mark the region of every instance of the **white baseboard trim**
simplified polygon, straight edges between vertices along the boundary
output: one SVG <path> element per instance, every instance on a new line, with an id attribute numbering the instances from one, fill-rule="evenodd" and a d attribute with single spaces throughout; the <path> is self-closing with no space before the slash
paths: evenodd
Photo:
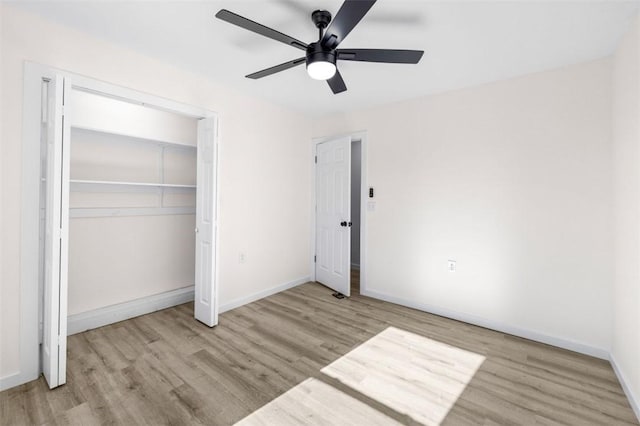
<path id="1" fill-rule="evenodd" d="M 475 325 L 550 345 L 595 357 L 602 359 L 609 360 L 609 351 L 604 349 L 566 339 L 512 326 L 472 315 L 450 310 L 443 308 L 410 300 L 407 300 L 369 289 L 361 290 L 361 294 L 370 297 L 430 313 Z"/>
<path id="2" fill-rule="evenodd" d="M 130 301 L 74 315 L 68 316 L 67 330 L 69 335 L 100 327 L 181 304 L 194 300 L 194 287 L 187 287 Z M 222 313 L 230 310 L 310 281 L 310 277 L 308 276 L 290 282 L 273 287 L 251 295 L 233 300 L 219 307 L 219 312 Z"/>
<path id="3" fill-rule="evenodd" d="M 190 286 L 138 299 L 117 304 L 78 314 L 68 316 L 67 329 L 67 334 L 70 335 L 78 333 L 139 316 L 174 306 L 194 300 L 194 287 Z"/>
<path id="4" fill-rule="evenodd" d="M 27 375 L 20 372 L 17 372 L 0 378 L 0 392 L 20 385 L 36 379 L 38 378 L 39 374 L 32 375 L 34 374 Z"/>
<path id="5" fill-rule="evenodd" d="M 634 394 L 632 390 L 629 386 L 629 382 L 626 378 L 622 371 L 617 364 L 615 356 L 611 352 L 609 359 L 615 373 L 638 420 L 640 423 L 640 400 L 637 395 Z"/>
<path id="6" fill-rule="evenodd" d="M 219 313 L 223 313 L 241 306 L 275 294 L 308 282 L 311 280 L 310 276 L 306 276 L 296 280 L 273 287 L 245 297 L 238 298 L 219 306 Z"/>

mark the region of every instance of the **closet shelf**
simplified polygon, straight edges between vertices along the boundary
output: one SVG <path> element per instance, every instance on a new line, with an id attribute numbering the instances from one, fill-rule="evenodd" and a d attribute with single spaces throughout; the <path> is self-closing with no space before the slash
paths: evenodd
<path id="1" fill-rule="evenodd" d="M 173 184 L 159 183 L 128 182 L 118 181 L 106 181 L 84 180 L 73 180 L 73 179 L 69 182 L 74 185 L 99 185 L 122 186 L 149 187 L 172 188 L 184 188 L 195 189 L 196 185 Z"/>
<path id="2" fill-rule="evenodd" d="M 130 142 L 136 142 L 146 144 L 152 144 L 164 147 L 179 148 L 190 150 L 197 150 L 197 146 L 175 141 L 155 139 L 113 130 L 107 130 L 80 125 L 76 124 L 72 124 L 72 129 L 79 129 L 77 130 L 92 132 L 104 134 L 121 138 L 126 138 Z"/>
<path id="3" fill-rule="evenodd" d="M 128 207 L 130 208 L 70 208 L 70 218 L 84 218 L 107 217 L 145 216 L 181 215 L 192 215 L 196 213 L 196 207 L 149 207 L 135 208 Z"/>

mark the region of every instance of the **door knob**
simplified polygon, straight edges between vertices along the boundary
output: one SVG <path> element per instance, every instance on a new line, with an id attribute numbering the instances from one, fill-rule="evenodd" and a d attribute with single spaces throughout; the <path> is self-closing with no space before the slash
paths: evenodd
<path id="1" fill-rule="evenodd" d="M 347 222 L 346 221 L 342 221 L 340 224 L 340 226 L 345 227 L 347 226 Z"/>

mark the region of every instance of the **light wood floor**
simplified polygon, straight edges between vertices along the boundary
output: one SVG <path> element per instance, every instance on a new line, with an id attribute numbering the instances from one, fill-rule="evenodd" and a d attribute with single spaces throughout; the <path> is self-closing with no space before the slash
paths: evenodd
<path id="1" fill-rule="evenodd" d="M 192 307 L 187 304 L 72 336 L 68 340 L 68 378 L 65 386 L 49 392 L 43 379 L 0 393 L 0 425 L 29 424 L 234 424 L 284 394 L 293 403 L 312 389 L 338 401 L 353 401 L 353 405 L 372 412 L 391 423 L 416 424 L 414 418 L 344 384 L 335 373 L 327 374 L 320 371 L 352 350 L 390 327 L 481 356 L 484 360 L 442 421 L 446 425 L 549 424 L 596 425 L 638 424 L 609 363 L 601 360 L 361 296 L 354 291 L 351 298 L 339 300 L 331 296 L 330 290 L 316 283 L 309 283 L 220 315 L 219 325 L 211 329 L 194 321 Z M 347 424 L 349 420 L 337 418 L 341 410 L 326 410 L 337 424 Z"/>

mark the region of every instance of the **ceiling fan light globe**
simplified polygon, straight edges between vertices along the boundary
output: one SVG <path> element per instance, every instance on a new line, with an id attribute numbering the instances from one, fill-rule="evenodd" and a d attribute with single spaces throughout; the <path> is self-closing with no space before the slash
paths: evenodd
<path id="1" fill-rule="evenodd" d="M 336 67 L 334 63 L 326 61 L 316 61 L 308 64 L 307 67 L 307 71 L 309 75 L 312 79 L 319 80 L 327 80 L 331 78 L 335 75 L 336 71 Z"/>

